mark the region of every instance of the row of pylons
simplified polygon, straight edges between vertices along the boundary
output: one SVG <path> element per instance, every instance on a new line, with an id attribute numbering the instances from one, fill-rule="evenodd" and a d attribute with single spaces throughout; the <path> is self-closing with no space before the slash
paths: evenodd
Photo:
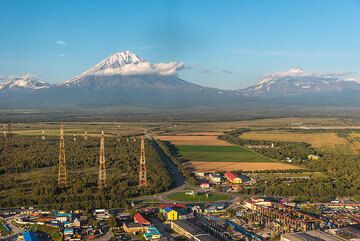
<path id="1" fill-rule="evenodd" d="M 59 156 L 58 171 L 58 176 L 57 181 L 58 185 L 62 187 L 67 186 L 68 183 L 66 162 L 65 147 L 64 129 L 63 124 L 60 124 Z M 105 135 L 103 129 L 100 138 L 100 155 L 99 162 L 98 185 L 98 189 L 103 189 L 106 185 L 106 172 L 105 149 Z M 4 124 L 3 137 L 3 155 L 6 160 L 10 163 L 12 156 L 12 139 L 11 124 Z M 145 156 L 145 148 L 144 137 L 141 137 L 140 156 L 139 179 L 139 187 L 142 188 L 147 186 L 147 174 Z M 118 125 L 117 138 L 118 142 L 120 142 L 120 128 Z M 43 126 L 41 139 L 45 141 L 45 130 Z M 84 140 L 88 140 L 88 134 L 87 129 L 85 129 L 84 136 Z M 74 134 L 74 141 L 76 141 L 76 137 Z M 134 138 L 134 143 L 136 140 Z M 126 140 L 129 141 L 129 139 Z"/>
<path id="2" fill-rule="evenodd" d="M 3 129 L 3 157 L 9 162 L 11 161 L 12 157 L 12 137 L 11 124 L 4 124 Z"/>
<path id="3" fill-rule="evenodd" d="M 67 176 L 66 161 L 65 150 L 64 129 L 62 123 L 60 126 L 60 140 L 59 153 L 58 176 L 58 186 L 67 186 Z M 105 135 L 103 129 L 100 138 L 100 153 L 99 162 L 98 183 L 98 187 L 101 191 L 106 185 L 106 171 L 105 148 Z M 140 157 L 139 178 L 139 187 L 142 188 L 147 186 L 147 174 L 145 156 L 145 146 L 144 137 L 141 137 Z M 85 130 L 84 140 L 88 140 L 87 134 L 87 130 Z M 117 132 L 118 137 L 118 141 L 120 141 L 120 131 Z"/>

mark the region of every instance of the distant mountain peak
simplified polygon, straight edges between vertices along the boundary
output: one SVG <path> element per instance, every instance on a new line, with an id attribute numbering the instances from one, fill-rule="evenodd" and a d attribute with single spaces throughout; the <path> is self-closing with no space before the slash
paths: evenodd
<path id="1" fill-rule="evenodd" d="M 82 79 L 87 76 L 96 75 L 160 75 L 167 76 L 176 75 L 177 71 L 185 67 L 184 63 L 173 62 L 153 64 L 153 63 L 146 61 L 131 51 L 125 50 L 113 54 L 109 56 L 97 64 L 93 67 L 72 79 L 63 83 L 66 85 L 76 84 Z"/>
<path id="2" fill-rule="evenodd" d="M 89 74 L 94 73 L 92 74 L 100 73 L 104 73 L 109 72 L 110 74 L 112 70 L 115 70 L 120 68 L 123 66 L 132 64 L 136 65 L 140 63 L 145 61 L 132 52 L 130 51 L 120 51 L 122 52 L 115 53 L 111 55 L 89 70 L 90 71 L 85 72 Z"/>
<path id="3" fill-rule="evenodd" d="M 240 91 L 245 95 L 258 96 L 264 95 L 265 96 L 282 96 L 315 93 L 319 93 L 336 92 L 344 90 L 360 90 L 360 79 L 348 73 L 335 73 L 313 72 L 307 72 L 300 68 L 293 68 L 286 71 L 283 71 L 265 74 L 262 80 L 255 84 Z"/>
<path id="4" fill-rule="evenodd" d="M 35 90 L 47 88 L 51 85 L 47 83 L 39 80 L 38 79 L 37 77 L 29 74 L 28 74 L 17 76 L 3 83 L 0 83 L 0 90 L 4 91 L 5 90 L 17 90 L 21 89 L 26 90 Z"/>

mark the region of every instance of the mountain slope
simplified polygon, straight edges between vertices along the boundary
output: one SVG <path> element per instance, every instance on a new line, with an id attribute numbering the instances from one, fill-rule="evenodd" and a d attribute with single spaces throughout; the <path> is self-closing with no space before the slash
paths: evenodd
<path id="1" fill-rule="evenodd" d="M 324 73 L 312 73 L 304 71 L 299 68 L 292 69 L 282 72 L 277 72 L 265 75 L 263 79 L 256 84 L 239 91 L 242 93 L 249 96 L 274 96 L 272 97 L 281 96 L 307 95 L 311 94 L 316 95 L 332 94 L 331 93 L 346 91 L 360 91 L 360 80 L 356 78 L 348 76 L 348 74 Z"/>
<path id="2" fill-rule="evenodd" d="M 35 77 L 31 75 L 23 75 L 14 78 L 4 83 L 0 83 L 0 92 L 11 91 L 17 91 L 21 90 L 32 91 L 36 90 L 49 88 L 51 85 L 45 82 L 40 81 Z"/>
<path id="3" fill-rule="evenodd" d="M 176 72 L 184 67 L 184 64 L 175 62 L 153 64 L 142 59 L 130 51 L 122 51 L 108 57 L 91 68 L 70 80 L 64 82 L 60 84 L 51 86 L 45 90 L 40 90 L 20 95 L 6 95 L 6 101 L 0 104 L 4 106 L 22 106 L 27 105 L 36 107 L 79 107 L 86 108 L 116 106 L 130 106 L 153 107 L 159 108 L 168 107 L 211 106 L 217 106 L 231 103 L 238 94 L 231 91 L 224 91 L 217 89 L 204 87 L 188 82 L 177 77 Z"/>
<path id="4" fill-rule="evenodd" d="M 7 109 L 27 108 L 31 109 L 48 108 L 80 109 L 85 110 L 93 108 L 103 108 L 112 107 L 129 109 L 134 108 L 166 109 L 178 110 L 175 108 L 196 108 L 200 107 L 228 109 L 245 108 L 250 110 L 276 108 L 283 108 L 291 106 L 302 106 L 306 108 L 317 106 L 341 106 L 352 107 L 360 105 L 360 79 L 347 74 L 325 73 L 311 73 L 298 68 L 286 71 L 267 74 L 260 82 L 244 89 L 233 91 L 228 91 L 200 86 L 186 81 L 177 76 L 177 71 L 185 67 L 184 63 L 173 62 L 163 63 L 151 63 L 141 58 L 129 51 L 121 51 L 106 58 L 86 71 L 71 79 L 62 83 L 51 85 L 40 81 L 32 76 L 20 76 L 0 85 L 0 108 Z"/>

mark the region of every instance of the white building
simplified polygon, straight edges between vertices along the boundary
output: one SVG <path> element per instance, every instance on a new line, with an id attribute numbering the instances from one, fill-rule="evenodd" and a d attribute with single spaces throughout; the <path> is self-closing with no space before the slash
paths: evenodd
<path id="1" fill-rule="evenodd" d="M 217 173 L 210 173 L 209 176 L 209 180 L 214 183 L 221 183 L 222 179 L 221 175 Z"/>

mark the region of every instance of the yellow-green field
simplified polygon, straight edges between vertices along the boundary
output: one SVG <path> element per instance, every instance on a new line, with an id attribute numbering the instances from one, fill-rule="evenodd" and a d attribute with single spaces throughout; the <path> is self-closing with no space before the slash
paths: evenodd
<path id="1" fill-rule="evenodd" d="M 122 136 L 126 136 L 141 135 L 145 129 L 151 129 L 159 126 L 159 123 L 147 123 L 125 122 L 84 122 L 66 122 L 63 123 L 64 127 L 65 135 L 75 135 L 79 136 L 84 135 L 85 130 L 87 130 L 89 136 L 96 136 L 100 135 L 101 131 L 104 130 L 107 136 L 112 136 L 117 135 L 118 130 Z M 55 136 L 59 135 L 59 131 L 60 123 L 50 122 L 43 123 L 12 123 L 11 125 L 12 133 L 20 135 L 32 135 L 30 136 L 42 135 L 42 130 L 44 127 L 45 136 Z M 3 131 L 4 129 L 3 125 L 1 125 L 0 130 Z M 4 126 L 7 128 L 7 125 Z"/>
<path id="2" fill-rule="evenodd" d="M 278 141 L 301 142 L 308 143 L 317 148 L 331 148 L 338 145 L 351 145 L 347 139 L 343 137 L 339 137 L 336 133 L 330 132 L 308 133 L 297 133 L 282 131 L 252 131 L 241 134 L 241 138 L 251 140 L 255 140 Z"/>

